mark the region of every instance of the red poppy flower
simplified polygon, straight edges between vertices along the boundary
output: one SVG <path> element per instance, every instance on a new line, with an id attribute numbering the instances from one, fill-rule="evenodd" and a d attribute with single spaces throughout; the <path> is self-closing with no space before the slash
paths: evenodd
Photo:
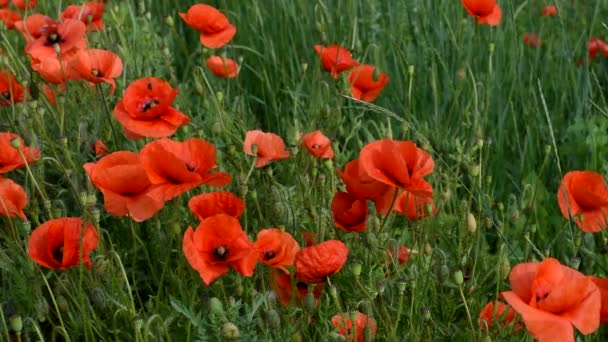
<path id="1" fill-rule="evenodd" d="M 288 158 L 291 154 L 286 149 L 284 141 L 278 135 L 271 133 L 266 133 L 260 130 L 247 131 L 244 142 L 244 152 L 249 155 L 253 156 L 257 156 L 255 167 L 260 168 L 267 165 L 272 161 Z M 253 153 L 253 148 L 254 144 L 257 148 L 257 152 Z"/>
<path id="2" fill-rule="evenodd" d="M 461 0 L 463 5 L 467 11 L 471 16 L 477 20 L 478 24 L 487 24 L 492 26 L 496 26 L 500 23 L 502 16 L 502 11 L 496 0 Z"/>
<path id="3" fill-rule="evenodd" d="M 114 93 L 116 87 L 115 80 L 123 71 L 123 63 L 119 56 L 108 50 L 91 49 L 81 50 L 70 60 L 69 67 L 74 78 L 82 79 L 96 84 L 104 82 L 110 84 L 111 88 L 111 93 Z"/>
<path id="4" fill-rule="evenodd" d="M 354 324 L 354 332 L 353 329 L 353 323 L 350 317 L 350 313 L 342 315 L 340 314 L 336 315 L 331 318 L 332 325 L 337 329 L 339 334 L 346 337 L 347 341 L 354 341 L 355 335 L 356 335 L 356 342 L 365 342 L 365 327 L 370 327 L 372 339 L 375 337 L 377 329 L 375 320 L 360 312 L 356 312 L 356 316 Z"/>
<path id="5" fill-rule="evenodd" d="M 523 38 L 524 43 L 529 46 L 532 47 L 537 47 L 542 45 L 542 41 L 539 39 L 538 34 L 534 33 L 524 33 Z"/>
<path id="6" fill-rule="evenodd" d="M 371 65 L 360 65 L 352 70 L 349 75 L 349 81 L 351 85 L 351 93 L 353 97 L 362 101 L 373 102 L 379 95 L 382 90 L 389 81 L 389 77 L 384 73 L 380 72 L 377 78 L 374 75 L 375 71 L 375 67 Z"/>
<path id="7" fill-rule="evenodd" d="M 434 204 L 433 198 L 429 196 L 420 196 L 407 191 L 404 191 L 398 195 L 393 207 L 393 211 L 397 212 L 412 220 L 418 220 L 426 217 L 431 214 L 436 215 L 438 211 Z M 427 210 L 429 205 L 431 209 L 431 213 Z"/>
<path id="8" fill-rule="evenodd" d="M 9 0 L 0 0 L 0 8 L 3 8 L 8 7 L 9 3 Z"/>
<path id="9" fill-rule="evenodd" d="M 510 306 L 503 303 L 499 301 L 491 301 L 482 309 L 479 315 L 478 322 L 480 329 L 486 331 L 490 330 L 494 327 L 494 323 L 497 321 L 501 323 L 502 327 L 506 327 L 516 319 L 517 313 Z M 518 323 L 515 327 L 515 330 L 520 330 L 521 327 Z"/>
<path id="10" fill-rule="evenodd" d="M 243 200 L 239 198 L 231 192 L 214 192 L 198 195 L 193 197 L 189 200 L 188 205 L 192 213 L 201 221 L 209 217 L 219 214 L 224 214 L 238 218 L 241 216 L 245 209 L 245 204 Z"/>
<path id="11" fill-rule="evenodd" d="M 11 218 L 18 216 L 24 221 L 28 220 L 23 211 L 23 209 L 27 206 L 28 198 L 24 190 L 20 185 L 9 179 L 0 177 L 0 216 L 3 216 Z"/>
<path id="12" fill-rule="evenodd" d="M 23 88 L 21 84 L 17 82 L 14 75 L 6 71 L 0 70 L 0 106 L 9 106 L 15 103 L 21 102 L 23 99 L 24 92 Z"/>
<path id="13" fill-rule="evenodd" d="M 190 119 L 185 115 L 171 106 L 179 91 L 171 87 L 169 83 L 160 79 L 151 77 L 147 77 L 132 82 L 127 88 L 121 101 L 117 103 L 114 109 L 115 118 L 120 122 L 127 136 L 131 139 L 137 139 L 145 137 L 158 138 L 164 138 L 170 136 L 176 132 L 178 128 L 190 122 Z"/>
<path id="14" fill-rule="evenodd" d="M 49 85 L 45 84 L 43 84 L 40 89 L 42 94 L 45 96 L 51 105 L 55 105 L 56 103 L 55 92 Z"/>
<path id="15" fill-rule="evenodd" d="M 215 76 L 223 78 L 233 78 L 237 76 L 239 69 L 239 65 L 233 60 L 229 58 L 225 58 L 218 56 L 212 56 L 207 59 L 206 64 L 207 66 Z"/>
<path id="16" fill-rule="evenodd" d="M 94 146 L 95 150 L 95 155 L 98 157 L 103 156 L 109 153 L 109 149 L 107 147 L 103 142 L 104 141 L 97 139 Z"/>
<path id="17" fill-rule="evenodd" d="M 331 45 L 327 47 L 320 45 L 315 45 L 314 47 L 315 51 L 321 60 L 321 63 L 324 69 L 331 73 L 331 74 L 334 79 L 338 79 L 338 74 L 359 65 L 357 61 L 353 59 L 349 51 L 344 47 L 337 45 Z"/>
<path id="18" fill-rule="evenodd" d="M 37 13 L 33 13 L 23 20 L 15 22 L 15 28 L 21 32 L 25 39 L 27 43 L 31 42 L 41 37 L 45 32 L 46 26 L 55 26 L 59 23 L 45 15 Z"/>
<path id="19" fill-rule="evenodd" d="M 271 268 L 269 272 L 269 281 L 270 285 L 280 302 L 285 306 L 289 306 L 293 298 L 295 305 L 301 306 L 305 297 L 306 297 L 309 292 L 309 285 L 301 281 L 297 281 L 295 287 L 296 290 L 294 295 L 294 293 L 290 274 L 286 273 L 280 269 L 276 268 Z M 318 301 L 322 294 L 324 285 L 325 284 L 321 283 L 319 284 L 311 285 L 313 296 L 315 299 L 315 304 L 318 304 Z"/>
<path id="20" fill-rule="evenodd" d="M 601 52 L 604 57 L 608 57 L 608 43 L 607 43 L 602 40 L 598 38 L 591 38 L 588 43 L 588 58 L 590 62 L 594 59 L 598 52 Z"/>
<path id="21" fill-rule="evenodd" d="M 318 130 L 313 132 L 305 134 L 302 138 L 302 144 L 308 151 L 312 156 L 317 157 L 323 159 L 334 159 L 334 152 L 331 145 L 331 140 L 324 135 L 321 131 Z"/>
<path id="22" fill-rule="evenodd" d="M 544 16 L 554 17 L 557 13 L 557 7 L 554 5 L 548 5 L 543 7 L 542 14 Z"/>
<path id="23" fill-rule="evenodd" d="M 606 228 L 607 224 L 608 206 L 608 188 L 601 174 L 590 171 L 571 171 L 565 175 L 558 191 L 558 201 L 562 215 L 566 218 L 572 217 L 581 230 L 588 232 L 598 232 Z"/>
<path id="24" fill-rule="evenodd" d="M 338 174 L 346 186 L 348 193 L 361 199 L 368 199 L 373 201 L 376 207 L 376 211 L 384 214 L 388 212 L 393 198 L 395 194 L 395 190 L 391 186 L 375 180 L 362 171 L 359 165 L 359 160 L 355 159 L 347 163 L 344 168 L 345 171 L 337 170 Z"/>
<path id="25" fill-rule="evenodd" d="M 409 259 L 410 255 L 410 249 L 406 247 L 403 245 L 399 245 L 398 248 L 389 248 L 387 251 L 387 255 L 389 258 L 389 262 L 393 262 L 394 257 L 395 259 L 395 253 L 397 256 L 397 260 L 398 264 L 402 264 L 406 263 Z"/>
<path id="26" fill-rule="evenodd" d="M 313 246 L 302 248 L 296 255 L 295 261 L 296 273 L 296 278 L 301 281 L 308 283 L 320 283 L 324 282 L 326 278 L 338 272 L 343 267 L 347 260 L 349 251 L 345 244 L 338 240 L 329 240 Z"/>
<path id="27" fill-rule="evenodd" d="M 595 284 L 598 288 L 600 292 L 601 296 L 601 302 L 600 319 L 602 323 L 608 323 L 608 278 L 590 277 Z"/>
<path id="28" fill-rule="evenodd" d="M 367 221 L 368 208 L 366 200 L 357 197 L 347 192 L 337 192 L 331 202 L 331 210 L 334 223 L 337 227 L 347 232 L 361 232 L 366 230 L 366 219 Z"/>
<path id="29" fill-rule="evenodd" d="M 31 68 L 40 75 L 45 82 L 53 84 L 63 84 L 67 81 L 73 79 L 73 76 L 68 67 L 74 54 L 59 58 L 56 56 L 52 57 L 50 56 L 40 60 L 33 57 L 31 61 Z"/>
<path id="30" fill-rule="evenodd" d="M 61 14 L 61 20 L 64 21 L 70 19 L 78 20 L 85 24 L 88 30 L 93 32 L 98 31 L 102 31 L 104 27 L 103 18 L 103 14 L 105 10 L 104 4 L 99 2 L 88 2 L 81 6 L 75 5 L 71 5 L 66 8 Z"/>
<path id="31" fill-rule="evenodd" d="M 85 25 L 79 20 L 68 19 L 56 25 L 52 24 L 48 25 L 43 29 L 43 34 L 37 39 L 28 43 L 25 48 L 25 52 L 33 58 L 42 62 L 48 58 L 57 58 L 57 53 L 55 49 L 55 45 L 59 46 L 61 56 L 63 57 L 74 54 L 77 50 L 86 48 L 87 42 L 85 37 L 86 31 Z"/>
<path id="32" fill-rule="evenodd" d="M 258 232 L 257 239 L 254 244 L 254 248 L 258 254 L 258 260 L 269 266 L 279 268 L 285 272 L 289 273 L 285 266 L 293 265 L 296 253 L 300 250 L 298 242 L 288 233 L 275 228 L 270 228 L 268 229 L 264 229 Z"/>
<path id="33" fill-rule="evenodd" d="M 3 22 L 6 26 L 9 31 L 15 27 L 15 23 L 21 20 L 22 18 L 20 14 L 11 10 L 7 8 L 3 8 L 1 9 L 0 10 L 0 22 Z"/>
<path id="34" fill-rule="evenodd" d="M 79 265 L 81 261 L 79 256 L 82 254 L 82 261 L 86 268 L 91 268 L 92 264 L 89 255 L 96 247 L 99 239 L 98 234 L 92 224 L 83 222 L 81 218 L 76 218 L 64 217 L 46 222 L 33 230 L 28 242 L 28 249 L 30 258 L 39 264 L 45 267 L 57 270 L 66 269 Z M 83 224 L 85 230 L 82 234 Z"/>
<path id="35" fill-rule="evenodd" d="M 599 290 L 592 280 L 574 269 L 561 265 L 557 259 L 548 258 L 540 262 L 517 264 L 512 270 L 509 277 L 512 291 L 503 292 L 502 296 L 507 302 L 522 318 L 529 333 L 540 341 L 574 341 L 573 325 L 584 335 L 591 334 L 599 328 L 600 322 L 601 295 Z"/>
<path id="36" fill-rule="evenodd" d="M 229 266 L 245 277 L 249 277 L 253 275 L 257 260 L 257 256 L 250 241 L 236 218 L 221 213 L 203 220 L 195 231 L 190 226 L 185 232 L 183 244 L 183 251 L 187 260 L 193 269 L 197 270 L 205 284 L 209 285 L 215 280 L 229 271 Z"/>
<path id="37" fill-rule="evenodd" d="M 162 185 L 161 187 L 165 200 L 172 199 L 193 188 L 203 184 L 219 187 L 226 186 L 231 180 L 231 176 L 223 172 L 210 173 L 217 166 L 215 162 L 216 158 L 216 151 L 214 146 L 202 139 L 193 138 L 180 142 L 164 138 L 147 144 L 141 151 L 142 164 L 152 184 Z"/>
<path id="38" fill-rule="evenodd" d="M 386 139 L 372 142 L 363 147 L 360 153 L 359 160 L 360 171 L 364 173 L 372 179 L 390 186 L 411 192 L 416 195 L 429 197 L 433 194 L 432 186 L 422 178 L 426 176 L 432 172 L 434 168 L 434 162 L 431 156 L 426 152 L 418 147 L 411 141 L 401 141 Z"/>
<path id="39" fill-rule="evenodd" d="M 107 155 L 95 163 L 88 163 L 83 166 L 94 186 L 104 194 L 104 206 L 107 212 L 116 216 L 130 215 L 133 220 L 141 222 L 150 218 L 164 206 L 164 201 L 156 186 L 151 183 L 145 171 L 138 154 L 126 151 L 119 151 Z"/>
<path id="40" fill-rule="evenodd" d="M 23 11 L 27 10 L 28 9 L 32 9 L 36 7 L 37 5 L 38 0 L 12 0 L 13 5 L 19 9 Z"/>
<path id="41" fill-rule="evenodd" d="M 40 157 L 40 152 L 36 149 L 27 147 L 22 139 L 17 134 L 0 132 L 0 175 L 19 168 L 25 167 L 25 162 L 18 149 L 12 146 L 12 141 L 16 139 L 19 142 L 20 148 L 28 164 L 32 163 Z"/>
<path id="42" fill-rule="evenodd" d="M 194 29 L 200 32 L 200 41 L 202 45 L 208 48 L 215 49 L 222 47 L 232 40 L 236 33 L 236 27 L 231 24 L 226 16 L 212 6 L 204 4 L 195 4 L 188 9 L 187 13 L 178 13 L 184 22 Z"/>

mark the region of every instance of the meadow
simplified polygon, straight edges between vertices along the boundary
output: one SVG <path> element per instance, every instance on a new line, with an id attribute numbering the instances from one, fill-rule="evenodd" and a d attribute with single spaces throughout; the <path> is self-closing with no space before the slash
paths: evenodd
<path id="1" fill-rule="evenodd" d="M 608 169 L 608 1 L 433 0 L 264 0 L 141 0 L 93 2 L 73 1 L 17 1 L 0 1 L 0 337 L 8 341 L 529 341 L 605 341 L 608 337 L 608 221 L 608 189 L 604 179 Z"/>

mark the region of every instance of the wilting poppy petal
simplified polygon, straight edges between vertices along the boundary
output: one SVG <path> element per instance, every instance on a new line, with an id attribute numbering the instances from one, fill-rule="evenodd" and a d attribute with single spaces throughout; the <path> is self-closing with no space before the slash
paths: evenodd
<path id="1" fill-rule="evenodd" d="M 597 232 L 605 229 L 608 223 L 606 218 L 608 214 L 608 188 L 602 175 L 591 171 L 571 171 L 565 175 L 558 191 L 558 201 L 562 215 L 566 218 L 572 217 L 581 230 L 588 232 Z"/>
<path id="2" fill-rule="evenodd" d="M 215 76 L 223 78 L 233 78 L 237 76 L 239 69 L 239 65 L 233 60 L 229 58 L 225 58 L 218 56 L 212 56 L 207 59 L 206 64 Z"/>
<path id="3" fill-rule="evenodd" d="M 23 220 L 27 220 L 23 210 L 27 205 L 28 199 L 24 189 L 20 185 L 9 179 L 0 177 L 0 216 L 3 216 L 11 218 L 18 216 Z"/>
<path id="4" fill-rule="evenodd" d="M 357 198 L 357 197 L 349 193 L 343 192 L 337 192 L 331 202 L 331 210 L 334 223 L 337 227 L 347 232 L 361 232 L 366 230 L 366 223 L 368 211 L 368 206 L 366 200 Z"/>
<path id="5" fill-rule="evenodd" d="M 308 283 L 320 283 L 324 282 L 326 278 L 338 272 L 344 265 L 347 261 L 349 250 L 343 242 L 336 240 L 329 240 L 314 246 L 306 247 L 300 250 L 296 255 L 295 261 L 296 273 L 296 278 L 301 281 Z"/>
<path id="6" fill-rule="evenodd" d="M 332 77 L 337 80 L 338 74 L 359 65 L 357 61 L 353 59 L 349 51 L 344 47 L 337 45 L 332 45 L 325 47 L 321 45 L 315 45 L 314 48 L 321 61 L 321 63 L 324 69 L 331 73 Z"/>
<path id="7" fill-rule="evenodd" d="M 369 327 L 371 331 L 371 339 L 373 340 L 376 334 L 377 329 L 375 320 L 360 312 L 356 312 L 356 315 L 353 332 L 353 323 L 350 317 L 350 313 L 342 315 L 340 314 L 333 316 L 331 320 L 333 326 L 337 329 L 339 334 L 345 337 L 351 342 L 356 334 L 357 342 L 363 342 L 366 340 L 364 331 L 366 327 Z"/>
<path id="8" fill-rule="evenodd" d="M 246 154 L 253 156 L 257 156 L 255 167 L 260 168 L 265 166 L 272 161 L 288 158 L 291 154 L 286 149 L 284 141 L 278 135 L 271 133 L 266 133 L 260 130 L 254 130 L 246 132 L 243 149 Z M 253 150 L 254 144 L 258 150 L 254 153 Z"/>
<path id="9" fill-rule="evenodd" d="M 208 217 L 209 217 L 219 214 L 224 214 L 239 218 L 245 210 L 245 204 L 243 200 L 239 198 L 231 192 L 213 192 L 194 196 L 189 200 L 188 205 L 192 213 L 201 221 Z"/>
<path id="10" fill-rule="evenodd" d="M 313 132 L 305 134 L 302 138 L 302 144 L 308 151 L 312 156 L 323 159 L 334 159 L 334 152 L 331 145 L 331 140 L 324 135 L 321 131 L 318 130 Z"/>
<path id="11" fill-rule="evenodd" d="M 84 224 L 86 230 L 82 234 L 83 222 L 81 218 L 69 218 L 65 217 L 48 221 L 33 230 L 28 242 L 28 250 L 30 258 L 42 266 L 53 269 L 65 269 L 76 266 L 81 262 L 79 257 L 82 249 L 82 261 L 87 268 L 91 268 L 92 264 L 89 255 L 96 247 L 99 239 L 96 231 L 92 224 L 88 223 Z M 82 248 L 81 245 L 81 234 L 82 236 Z"/>

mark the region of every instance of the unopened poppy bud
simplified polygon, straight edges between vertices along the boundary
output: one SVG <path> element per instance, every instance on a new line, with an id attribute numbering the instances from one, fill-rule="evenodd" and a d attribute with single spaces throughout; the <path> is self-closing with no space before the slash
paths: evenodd
<path id="1" fill-rule="evenodd" d="M 311 171 L 311 175 L 314 179 L 316 177 L 318 173 L 318 169 L 315 167 L 313 167 Z"/>
<path id="2" fill-rule="evenodd" d="M 578 270 L 579 266 L 580 268 L 581 258 L 576 256 L 570 259 L 570 266 L 575 269 Z"/>
<path id="3" fill-rule="evenodd" d="M 89 298 L 92 304 L 97 307 L 97 308 L 102 309 L 106 308 L 107 304 L 108 304 L 107 297 L 103 289 L 99 287 L 97 287 L 92 289 L 89 295 Z"/>
<path id="4" fill-rule="evenodd" d="M 505 279 L 507 279 L 510 273 L 511 269 L 510 263 L 508 259 L 506 258 L 504 258 L 500 266 L 500 278 Z"/>
<path id="5" fill-rule="evenodd" d="M 203 85 L 202 85 L 198 79 L 195 79 L 194 84 L 194 88 L 195 92 L 199 95 L 204 95 L 205 93 Z"/>
<path id="6" fill-rule="evenodd" d="M 170 27 L 173 27 L 174 25 L 174 20 L 172 16 L 167 16 L 165 20 L 165 24 Z"/>
<path id="7" fill-rule="evenodd" d="M 577 249 L 578 248 L 581 246 L 582 242 L 582 238 L 579 236 L 577 236 L 574 240 L 574 245 Z"/>
<path id="8" fill-rule="evenodd" d="M 134 327 L 136 331 L 141 331 L 142 328 L 144 323 L 142 319 L 136 319 L 134 322 Z"/>
<path id="9" fill-rule="evenodd" d="M 497 205 L 498 210 L 502 212 L 503 210 L 504 212 L 504 204 L 502 202 L 498 202 Z"/>
<path id="10" fill-rule="evenodd" d="M 257 192 L 254 188 L 254 190 L 248 192 L 249 196 L 250 194 L 251 199 L 255 201 L 256 199 L 257 201 Z"/>
<path id="11" fill-rule="evenodd" d="M 11 146 L 17 149 L 20 149 L 21 145 L 21 143 L 19 139 L 15 138 L 11 140 Z"/>
<path id="12" fill-rule="evenodd" d="M 307 311 L 312 312 L 314 311 L 316 307 L 315 303 L 315 299 L 313 294 L 312 291 L 309 291 L 306 295 L 304 299 L 304 307 L 305 307 Z"/>
<path id="13" fill-rule="evenodd" d="M 360 276 L 362 269 L 362 265 L 359 263 L 354 263 L 351 267 L 352 272 L 354 277 L 357 278 Z"/>
<path id="14" fill-rule="evenodd" d="M 9 324 L 12 331 L 20 334 L 23 328 L 23 324 L 22 317 L 18 314 L 14 314 L 16 315 L 12 315 L 9 319 Z"/>
<path id="15" fill-rule="evenodd" d="M 545 145 L 544 150 L 545 154 L 550 154 L 552 150 L 552 149 L 551 145 Z"/>
<path id="16" fill-rule="evenodd" d="M 410 77 L 413 76 L 413 75 L 415 71 L 415 66 L 413 65 L 409 65 L 408 68 L 408 73 Z"/>
<path id="17" fill-rule="evenodd" d="M 513 209 L 510 216 L 510 219 L 512 223 L 516 223 L 519 219 L 520 217 L 520 213 L 518 209 Z"/>
<path id="18" fill-rule="evenodd" d="M 424 245 L 424 249 L 423 250 L 425 255 L 429 256 L 433 253 L 433 249 L 430 243 L 426 242 Z"/>
<path id="19" fill-rule="evenodd" d="M 265 171 L 266 171 L 266 173 L 269 177 L 273 177 L 273 171 L 272 167 L 267 167 Z"/>
<path id="20" fill-rule="evenodd" d="M 217 101 L 221 103 L 222 101 L 223 103 L 224 96 L 223 92 L 219 91 L 217 92 L 216 93 L 216 97 Z M 255 155 L 255 152 L 254 153 Z"/>
<path id="21" fill-rule="evenodd" d="M 308 68 L 308 64 L 306 63 L 302 63 L 301 68 L 302 66 L 302 72 L 304 73 L 306 72 Z"/>
<path id="22" fill-rule="evenodd" d="M 489 229 L 492 228 L 493 224 L 493 222 L 491 218 L 487 217 L 484 220 L 484 224 L 485 228 Z"/>
<path id="23" fill-rule="evenodd" d="M 95 259 L 94 264 L 93 271 L 96 277 L 102 277 L 106 275 L 107 270 L 109 266 L 109 261 L 103 257 L 100 257 Z"/>
<path id="24" fill-rule="evenodd" d="M 329 292 L 330 296 L 334 299 L 337 299 L 337 289 L 333 284 L 331 287 L 330 285 Z"/>
<path id="25" fill-rule="evenodd" d="M 480 166 L 478 165 L 472 165 L 470 166 L 469 167 L 469 173 L 472 177 L 476 177 L 479 176 L 480 170 Z"/>
<path id="26" fill-rule="evenodd" d="M 47 301 L 44 297 L 39 297 L 36 301 L 34 306 L 37 320 L 40 322 L 44 322 L 47 318 L 49 313 L 49 305 Z"/>
<path id="27" fill-rule="evenodd" d="M 222 316 L 224 316 L 224 310 L 222 302 L 216 297 L 212 297 L 209 302 L 209 307 L 211 315 Z"/>
<path id="28" fill-rule="evenodd" d="M 56 207 L 52 209 L 52 217 L 56 219 L 61 217 L 65 215 L 63 215 L 63 210 L 60 208 Z"/>
<path id="29" fill-rule="evenodd" d="M 87 205 L 88 195 L 89 194 L 85 191 L 79 193 L 79 199 L 82 205 L 85 206 Z"/>
<path id="30" fill-rule="evenodd" d="M 29 221 L 22 221 L 20 227 L 20 232 L 22 236 L 29 236 L 31 232 L 31 222 Z"/>
<path id="31" fill-rule="evenodd" d="M 43 205 L 44 208 L 47 212 L 51 210 L 52 206 L 52 204 L 50 200 L 46 199 L 45 199 L 42 201 Z"/>
<path id="32" fill-rule="evenodd" d="M 469 212 L 467 215 L 467 229 L 469 233 L 473 234 L 476 232 L 477 228 L 477 223 L 475 217 L 472 213 Z"/>
<path id="33" fill-rule="evenodd" d="M 464 277 L 462 271 L 458 270 L 459 271 L 454 272 L 453 277 L 454 282 L 459 286 L 461 286 L 464 282 Z"/>
<path id="34" fill-rule="evenodd" d="M 483 148 L 484 142 L 483 138 L 478 138 L 476 142 L 476 144 L 479 149 Z"/>
<path id="35" fill-rule="evenodd" d="M 424 307 L 422 308 L 421 309 L 421 314 L 424 320 L 426 321 L 430 321 L 431 319 L 431 311 L 429 307 Z"/>
<path id="36" fill-rule="evenodd" d="M 334 171 L 334 165 L 332 160 L 330 159 L 325 159 L 323 162 L 324 165 L 327 171 L 332 172 Z"/>
<path id="37" fill-rule="evenodd" d="M 280 316 L 277 312 L 276 310 L 270 310 L 267 312 L 267 316 L 268 322 L 269 322 L 271 327 L 275 329 L 279 329 L 281 326 L 281 321 Z"/>
<path id="38" fill-rule="evenodd" d="M 490 43 L 489 47 L 489 51 L 491 55 L 495 50 L 495 43 Z"/>

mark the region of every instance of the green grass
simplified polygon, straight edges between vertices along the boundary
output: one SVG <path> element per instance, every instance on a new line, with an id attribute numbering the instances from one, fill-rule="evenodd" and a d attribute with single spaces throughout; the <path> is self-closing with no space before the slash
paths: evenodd
<path id="1" fill-rule="evenodd" d="M 608 2 L 556 1 L 561 13 L 557 18 L 542 18 L 540 2 L 501 0 L 504 18 L 499 27 L 477 26 L 457 1 L 314 0 L 268 1 L 225 0 L 207 2 L 225 12 L 238 31 L 234 41 L 219 51 L 241 62 L 239 78 L 229 81 L 213 77 L 203 63 L 212 52 L 201 47 L 197 33 L 182 22 L 177 13 L 186 11 L 193 1 L 109 1 L 104 18 L 107 30 L 90 36 L 89 46 L 111 50 L 120 55 L 126 67 L 113 96 L 102 86 L 104 95 L 83 83 L 70 83 L 55 108 L 42 99 L 35 103 L 0 108 L 0 131 L 15 132 L 42 151 L 42 158 L 30 167 L 44 197 L 24 169 L 8 176 L 25 187 L 31 200 L 25 212 L 32 223 L 0 218 L 0 337 L 10 339 L 10 317 L 23 317 L 23 340 L 91 341 L 221 340 L 223 323 L 234 322 L 243 341 L 290 340 L 331 340 L 335 335 L 329 319 L 341 311 L 358 310 L 372 316 L 378 324 L 377 340 L 413 341 L 420 340 L 533 340 L 525 333 L 499 329 L 482 333 L 476 321 L 481 307 L 509 288 L 504 266 L 552 256 L 586 274 L 608 277 L 607 233 L 584 234 L 560 215 L 556 195 L 563 173 L 576 169 L 608 173 L 608 107 L 606 94 L 608 61 L 600 57 L 590 64 L 579 65 L 589 37 L 608 38 Z M 181 91 L 174 105 L 193 119 L 172 138 L 179 140 L 199 136 L 218 147 L 218 164 L 234 178 L 226 189 L 245 196 L 247 211 L 240 221 L 252 240 L 260 228 L 283 227 L 303 245 L 302 231 L 323 232 L 324 239 L 337 238 L 350 247 L 348 264 L 330 280 L 338 295 L 331 298 L 328 283 L 317 307 L 283 307 L 272 295 L 265 266 L 259 264 L 252 279 L 232 272 L 207 288 L 182 254 L 183 231 L 198 223 L 187 207 L 188 198 L 211 189 L 202 187 L 172 201 L 152 219 L 140 224 L 105 213 L 102 196 L 89 182 L 81 165 L 96 160 L 91 145 L 102 138 L 111 150 L 139 151 L 145 142 L 127 141 L 110 112 L 130 82 L 147 75 L 163 78 Z M 384 231 L 377 235 L 379 220 L 371 216 L 369 230 L 356 236 L 334 229 L 328 204 L 342 184 L 335 171 L 356 157 L 364 144 L 386 137 L 414 141 L 432 154 L 437 168 L 430 177 L 440 214 L 417 222 L 391 216 Z M 99 214 L 100 244 L 92 256 L 94 267 L 57 271 L 42 268 L 29 259 L 26 252 L 29 231 L 52 217 L 79 216 L 92 220 Z M 312 46 L 335 43 L 348 47 L 359 61 L 376 65 L 390 76 L 390 82 L 373 106 L 351 99 L 345 74 L 336 82 L 322 69 Z M 295 156 L 254 172 L 247 184 L 242 184 L 253 160 L 241 151 L 246 130 L 260 129 L 282 135 Z M 0 47 L 7 52 L 0 65 L 31 86 L 41 81 L 30 73 L 20 33 L 1 28 Z M 299 144 L 300 135 L 318 128 L 333 140 L 336 157 L 331 167 L 312 159 Z M 420 252 L 385 278 L 385 249 L 400 243 Z M 55 16 L 70 2 L 42 1 L 37 10 Z M 544 43 L 540 49 L 529 48 L 522 43 L 523 32 L 538 32 Z M 580 341 L 605 341 L 608 330 L 604 327 Z M 459 289 L 452 276 L 459 270 L 469 277 Z M 466 226 L 469 212 L 476 218 L 477 230 L 471 234 Z M 222 313 L 210 309 L 214 297 L 224 305 Z M 353 276 L 352 267 L 362 266 L 360 277 Z M 96 201 L 82 204 L 81 196 Z"/>

